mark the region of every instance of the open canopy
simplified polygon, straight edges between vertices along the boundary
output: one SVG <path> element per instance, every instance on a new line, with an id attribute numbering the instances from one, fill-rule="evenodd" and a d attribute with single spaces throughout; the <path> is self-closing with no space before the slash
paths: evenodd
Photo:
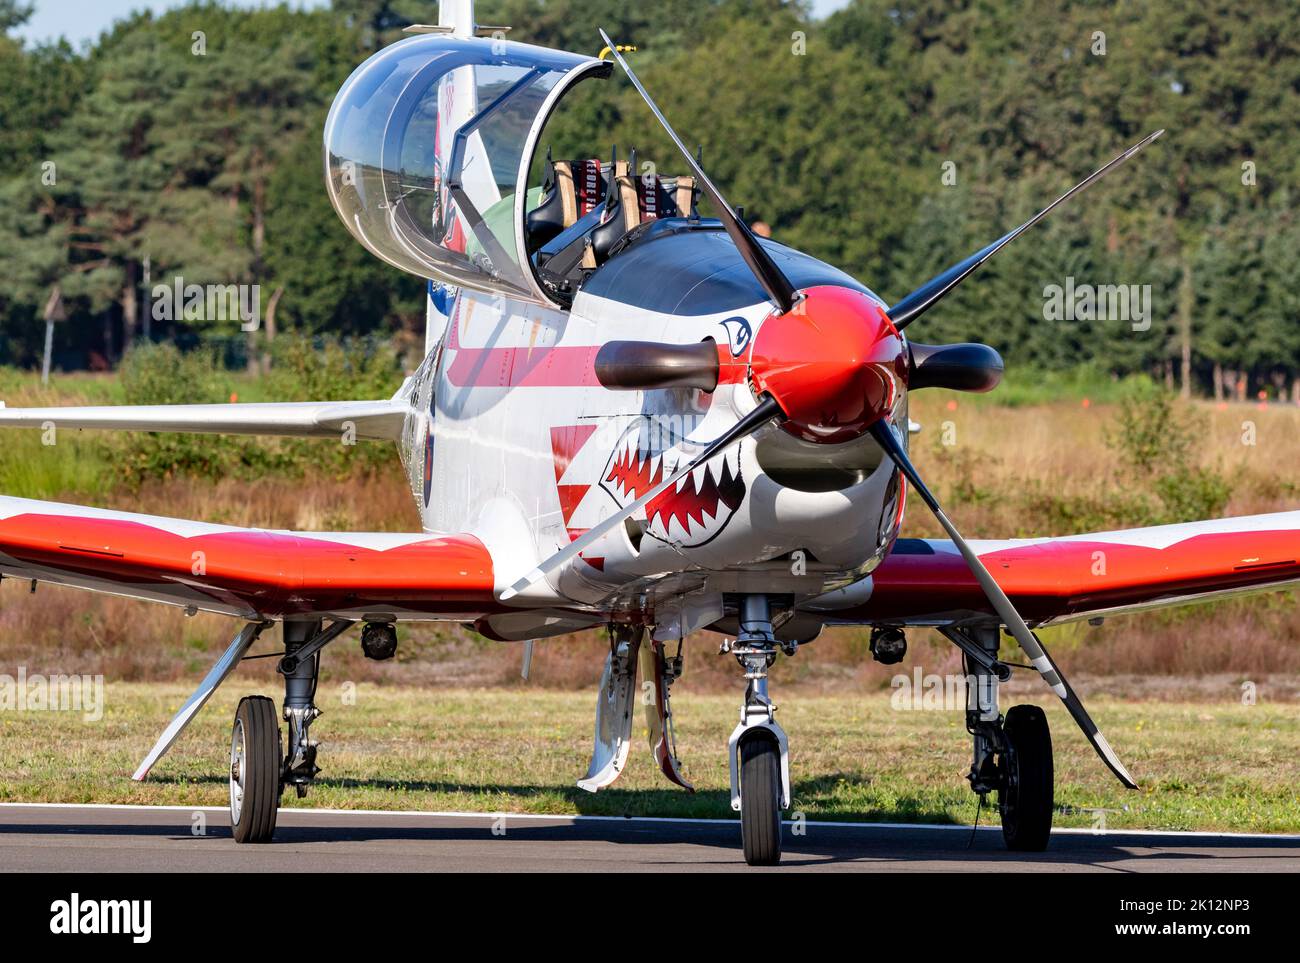
<path id="1" fill-rule="evenodd" d="M 398 268 L 421 277 L 532 300 L 546 301 L 527 265 L 524 230 L 529 168 L 541 127 L 565 89 L 592 72 L 609 72 L 609 65 L 591 57 L 495 39 L 424 35 L 397 42 L 372 56 L 352 73 L 334 100 L 325 127 L 326 176 L 331 202 L 353 235 L 371 252 Z"/>

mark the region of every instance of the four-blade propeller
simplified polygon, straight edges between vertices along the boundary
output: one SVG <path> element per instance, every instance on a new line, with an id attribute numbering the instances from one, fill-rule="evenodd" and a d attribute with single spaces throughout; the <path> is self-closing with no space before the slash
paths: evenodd
<path id="1" fill-rule="evenodd" d="M 1021 225 L 933 278 L 886 310 L 850 289 L 815 287 L 798 292 L 683 144 L 606 32 L 601 38 L 687 162 L 742 257 L 777 310 L 760 326 L 749 351 L 749 379 L 759 399 L 757 407 L 671 472 L 670 476 L 538 565 L 501 594 L 503 602 L 517 596 L 589 548 L 716 455 L 774 421 L 805 440 L 833 442 L 869 433 L 925 502 L 954 543 L 999 618 L 1064 705 L 1107 766 L 1129 789 L 1137 786 L 1060 671 L 1000 586 L 941 508 L 912 463 L 891 422 L 897 381 L 915 361 L 898 333 L 954 289 L 988 259 L 1059 206 L 1154 141 L 1164 130 L 1156 131 L 1090 175 Z M 650 388 L 716 381 L 716 359 L 709 348 L 621 342 L 603 353 L 598 365 L 602 383 L 612 388 Z M 983 358 L 976 391 L 989 384 L 995 365 Z"/>

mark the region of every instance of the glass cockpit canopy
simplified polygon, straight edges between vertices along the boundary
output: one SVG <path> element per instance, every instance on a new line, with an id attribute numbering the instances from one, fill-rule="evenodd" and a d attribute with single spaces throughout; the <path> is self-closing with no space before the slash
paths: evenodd
<path id="1" fill-rule="evenodd" d="M 496 39 L 424 35 L 406 39 L 381 50 L 356 69 L 337 94 L 325 125 L 326 179 L 331 201 L 352 234 L 377 257 L 413 275 L 516 297 L 545 301 L 527 261 L 524 225 L 528 172 L 534 148 L 544 122 L 565 89 L 592 72 L 607 72 L 610 66 L 594 58 Z"/>

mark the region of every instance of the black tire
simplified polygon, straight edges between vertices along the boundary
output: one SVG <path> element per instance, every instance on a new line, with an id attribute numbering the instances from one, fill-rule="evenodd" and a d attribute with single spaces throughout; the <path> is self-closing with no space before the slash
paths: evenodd
<path id="1" fill-rule="evenodd" d="M 1003 778 L 999 794 L 999 805 L 1005 843 L 1011 851 L 1040 852 L 1046 849 L 1050 838 L 1054 808 L 1054 774 L 1052 744 L 1047 717 L 1041 707 L 1030 705 L 1016 705 L 1007 712 L 1003 730 L 1009 748 L 1002 758 Z"/>
<path id="2" fill-rule="evenodd" d="M 782 844 L 781 827 L 781 787 L 780 750 L 775 740 L 760 735 L 744 740 L 739 747 L 740 759 L 741 816 L 743 851 L 747 864 L 755 866 L 777 865 L 780 861 Z"/>
<path id="3" fill-rule="evenodd" d="M 230 805 L 232 833 L 237 843 L 264 843 L 270 841 L 274 833 L 282 784 L 282 754 L 279 725 L 274 702 L 265 696 L 248 696 L 240 701 L 232 728 Z"/>

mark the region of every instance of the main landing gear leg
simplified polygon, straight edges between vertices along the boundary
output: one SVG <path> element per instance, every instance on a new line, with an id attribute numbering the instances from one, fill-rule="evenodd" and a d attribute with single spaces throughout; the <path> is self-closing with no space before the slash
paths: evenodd
<path id="1" fill-rule="evenodd" d="M 973 765 L 968 776 L 972 789 L 983 798 L 993 791 L 997 792 L 1004 839 L 1009 849 L 1020 851 L 1045 851 L 1050 837 L 1054 806 L 1053 756 L 1049 726 L 1044 711 L 1036 705 L 1016 705 L 1003 718 L 998 703 L 998 683 L 1005 680 L 1005 669 L 997 660 L 999 637 L 998 627 L 945 631 L 962 648 L 973 645 L 985 656 L 983 660 L 967 655 L 968 677 L 975 682 L 968 689 L 967 727 L 974 739 Z"/>
<path id="2" fill-rule="evenodd" d="M 284 787 L 292 785 L 301 799 L 319 770 L 315 763 L 318 744 L 309 739 L 310 724 L 321 712 L 314 704 L 321 649 L 353 623 L 340 620 L 323 629 L 321 620 L 283 622 L 284 655 L 279 664 L 285 689 L 282 717 L 288 722 L 288 748 L 284 753 L 273 700 L 264 696 L 248 696 L 240 701 L 232 728 L 230 778 L 230 803 L 232 832 L 237 842 L 269 842 L 274 833 L 279 802 Z"/>
<path id="3" fill-rule="evenodd" d="M 746 690 L 739 723 L 729 739 L 728 755 L 731 778 L 731 801 L 733 810 L 740 810 L 744 856 L 748 865 L 777 865 L 781 855 L 781 813 L 791 803 L 787 736 L 775 720 L 776 708 L 769 698 L 767 672 L 775 659 L 778 647 L 771 624 L 770 600 L 764 595 L 745 595 L 740 602 L 740 632 L 731 651 L 745 672 Z"/>
<path id="4" fill-rule="evenodd" d="M 304 656 L 303 651 L 314 638 L 321 634 L 322 622 L 284 622 L 285 656 L 279 667 L 284 679 L 283 717 L 288 724 L 288 747 L 282 770 L 283 784 L 294 787 L 299 798 L 305 797 L 308 787 L 320 769 L 315 763 L 318 744 L 309 739 L 309 726 L 321 713 L 313 702 L 318 682 L 320 654 L 319 647 Z"/>

